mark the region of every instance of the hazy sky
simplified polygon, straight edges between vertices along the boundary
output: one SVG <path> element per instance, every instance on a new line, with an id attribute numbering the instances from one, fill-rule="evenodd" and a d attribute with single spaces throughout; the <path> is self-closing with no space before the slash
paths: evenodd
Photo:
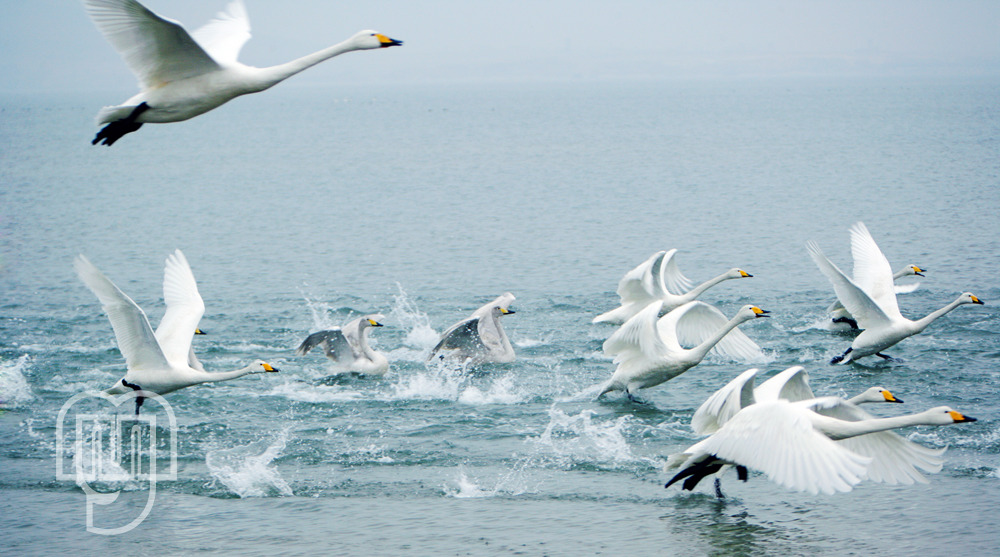
<path id="1" fill-rule="evenodd" d="M 556 0 L 427 0 L 421 1 L 245 0 L 254 34 L 239 58 L 246 64 L 262 66 L 285 61 L 343 40 L 360 29 L 374 29 L 406 42 L 402 48 L 347 54 L 293 78 L 301 84 L 354 82 L 395 83 L 476 79 L 557 79 L 660 78 L 727 75 L 1000 75 L 1000 2 L 993 0 L 815 0 L 624 0 L 620 1 Z M 75 0 L 0 0 L 0 91 L 131 90 L 135 80 L 86 15 L 80 2 Z M 200 26 L 226 5 L 226 0 L 145 0 L 145 5 L 159 14 L 181 21 L 191 30 Z"/>

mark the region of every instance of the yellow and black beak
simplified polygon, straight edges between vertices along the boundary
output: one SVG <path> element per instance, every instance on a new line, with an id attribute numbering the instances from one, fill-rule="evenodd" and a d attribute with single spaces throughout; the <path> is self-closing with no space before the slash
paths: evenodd
<path id="1" fill-rule="evenodd" d="M 952 418 L 956 423 L 967 422 L 973 422 L 978 421 L 977 419 L 972 417 L 966 416 L 956 411 L 949 411 L 949 413 Z"/>
<path id="2" fill-rule="evenodd" d="M 973 295 L 972 294 L 971 298 L 974 304 L 984 305 L 984 301 L 983 303 L 977 296 Z"/>
<path id="3" fill-rule="evenodd" d="M 370 326 L 377 327 L 381 327 L 384 325 L 372 319 L 368 319 Z"/>
<path id="4" fill-rule="evenodd" d="M 925 275 L 922 273 L 927 269 L 923 269 L 918 267 L 914 265 L 913 268 L 914 274 L 918 276 L 924 277 Z"/>
<path id="5" fill-rule="evenodd" d="M 754 276 L 742 270 L 739 270 L 739 272 L 741 276 L 741 278 L 751 278 Z"/>
<path id="6" fill-rule="evenodd" d="M 506 315 L 512 314 L 516 313 L 516 311 L 511 309 L 505 308 L 500 308 L 501 314 Z"/>
<path id="7" fill-rule="evenodd" d="M 761 317 L 769 317 L 769 315 L 770 311 L 761 309 L 761 308 L 755 306 L 751 308 L 751 309 L 758 318 Z"/>
<path id="8" fill-rule="evenodd" d="M 398 40 L 393 39 L 381 34 L 376 34 L 376 38 L 380 41 L 380 47 L 384 47 L 399 46 L 403 44 L 403 42 Z"/>
<path id="9" fill-rule="evenodd" d="M 262 366 L 266 372 L 279 372 L 280 370 L 271 366 L 271 365 L 267 363 L 263 363 Z"/>
<path id="10" fill-rule="evenodd" d="M 886 390 L 882 390 L 882 394 L 886 401 L 886 402 L 897 403 L 904 403 L 903 399 L 896 398 L 890 391 Z"/>
<path id="11" fill-rule="evenodd" d="M 206 333 L 199 328 L 196 328 L 194 332 L 195 335 L 205 335 L 208 333 Z"/>

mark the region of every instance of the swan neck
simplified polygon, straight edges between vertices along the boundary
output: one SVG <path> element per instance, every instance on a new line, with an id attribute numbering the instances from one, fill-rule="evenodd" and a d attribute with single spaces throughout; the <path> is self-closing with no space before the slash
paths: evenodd
<path id="1" fill-rule="evenodd" d="M 706 281 L 692 289 L 688 294 L 690 296 L 694 299 L 698 297 L 708 289 L 730 278 L 729 274 L 727 272 Z"/>
<path id="2" fill-rule="evenodd" d="M 834 440 L 838 440 L 905 427 L 919 425 L 936 425 L 923 414 L 912 414 L 901 416 L 854 421 L 846 421 L 833 419 L 833 423 L 825 427 L 819 427 L 827 436 Z"/>
<path id="3" fill-rule="evenodd" d="M 951 311 L 960 305 L 961 305 L 961 299 L 956 299 L 956 300 L 918 320 L 914 321 L 914 326 L 917 332 L 922 331 L 936 319 Z"/>
<path id="4" fill-rule="evenodd" d="M 254 372 L 252 365 L 241 369 L 223 372 L 201 372 L 201 382 L 215 382 L 224 381 L 241 377 Z"/>
<path id="5" fill-rule="evenodd" d="M 348 40 L 315 52 L 285 63 L 261 69 L 263 77 L 262 90 L 270 87 L 294 75 L 335 56 L 358 49 Z"/>
<path id="6" fill-rule="evenodd" d="M 740 324 L 746 319 L 738 316 L 731 319 L 718 331 L 699 345 L 692 349 L 692 354 L 700 360 L 704 358 L 712 348 L 722 340 L 726 335 Z"/>

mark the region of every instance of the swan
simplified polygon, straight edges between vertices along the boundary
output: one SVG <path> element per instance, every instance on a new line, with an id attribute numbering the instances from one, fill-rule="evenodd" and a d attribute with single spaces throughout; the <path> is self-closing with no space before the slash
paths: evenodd
<path id="1" fill-rule="evenodd" d="M 516 299 L 511 293 L 507 292 L 473 312 L 471 316 L 453 325 L 443 333 L 440 341 L 431 352 L 428 361 L 436 356 L 441 359 L 454 359 L 473 364 L 488 362 L 506 363 L 515 361 L 514 350 L 500 322 L 500 316 L 517 313 L 508 307 Z"/>
<path id="2" fill-rule="evenodd" d="M 807 249 L 819 268 L 832 283 L 839 299 L 845 307 L 857 320 L 858 326 L 863 330 L 843 354 L 832 359 L 831 364 L 841 363 L 845 364 L 873 354 L 889 359 L 882 351 L 910 336 L 920 333 L 933 321 L 961 305 L 984 303 L 972 293 L 965 292 L 954 301 L 920 319 L 913 321 L 902 316 L 898 307 L 892 281 L 892 273 L 888 262 L 871 237 L 863 223 L 857 222 L 852 229 L 852 250 L 855 259 L 854 280 L 848 277 L 826 257 L 814 241 L 807 242 Z"/>
<path id="3" fill-rule="evenodd" d="M 866 255 L 873 249 L 884 257 L 865 226 L 860 222 L 849 230 L 852 237 L 852 254 L 855 259 L 855 280 L 861 279 L 858 275 L 858 266 L 862 266 L 862 275 L 864 274 L 865 260 Z M 832 315 L 832 324 L 845 324 L 850 330 L 858 330 L 859 326 L 851 313 L 843 305 L 839 298 L 827 308 L 827 312 Z M 893 284 L 898 279 L 909 276 L 925 276 L 926 269 L 910 264 L 895 272 L 892 276 Z M 894 285 L 893 290 L 897 294 L 914 292 L 920 283 L 911 283 L 902 285 Z"/>
<path id="4" fill-rule="evenodd" d="M 663 302 L 661 312 L 668 312 L 686 303 L 694 300 L 709 288 L 726 280 L 741 278 L 749 278 L 753 276 L 745 271 L 734 268 L 697 286 L 682 274 L 677 264 L 675 256 L 677 249 L 656 252 L 644 262 L 627 273 L 619 282 L 617 293 L 620 297 L 621 306 L 602 314 L 593 319 L 593 323 L 605 323 L 622 324 L 657 299 Z"/>
<path id="5" fill-rule="evenodd" d="M 607 339 L 602 346 L 606 355 L 613 356 L 617 367 L 610 380 L 597 397 L 616 390 L 623 390 L 631 399 L 638 389 L 651 387 L 674 378 L 700 363 L 712 348 L 726 357 L 745 360 L 762 358 L 763 354 L 758 346 L 739 330 L 733 330 L 742 323 L 761 317 L 767 317 L 770 312 L 751 305 L 745 305 L 728 321 L 721 311 L 708 304 L 698 301 L 689 302 L 658 318 L 663 302 L 658 300 L 649 304 Z M 685 349 L 681 344 L 695 344 L 695 348 Z"/>
<path id="6" fill-rule="evenodd" d="M 107 394 L 123 394 L 130 389 L 141 392 L 136 399 L 136 415 L 143 402 L 143 391 L 161 395 L 200 383 L 224 381 L 255 373 L 280 371 L 260 359 L 241 369 L 225 372 L 206 373 L 193 355 L 191 344 L 194 333 L 204 312 L 204 304 L 187 260 L 179 249 L 166 259 L 163 287 L 166 311 L 155 333 L 142 309 L 113 283 L 82 254 L 75 257 L 74 268 L 84 284 L 98 297 L 112 325 L 120 351 L 126 360 L 127 370 L 124 377 L 107 390 Z"/>
<path id="7" fill-rule="evenodd" d="M 908 444 L 922 450 L 915 459 L 911 447 L 900 449 L 899 436 L 888 437 L 877 435 L 895 429 L 917 425 L 943 425 L 977 421 L 946 406 L 939 407 L 915 414 L 885 418 L 874 418 L 836 396 L 794 402 L 778 400 L 753 404 L 739 411 L 715 433 L 684 451 L 668 458 L 667 470 L 680 469 L 664 486 L 668 487 L 683 479 L 682 489 L 692 490 L 703 477 L 717 472 L 725 465 L 736 466 L 740 479 L 746 481 L 748 468 L 767 474 L 769 479 L 791 490 L 830 494 L 849 491 L 864 478 L 889 483 L 911 484 L 915 481 L 927 481 L 914 467 L 930 472 L 940 471 L 942 450 L 927 449 L 912 443 Z M 858 419 L 844 419 L 845 414 Z"/>
<path id="8" fill-rule="evenodd" d="M 242 0 L 236 0 L 203 27 L 189 33 L 178 22 L 159 16 L 134 0 L 83 0 L 86 10 L 98 29 L 119 53 L 139 82 L 140 92 L 120 105 L 105 107 L 97 115 L 97 124 L 107 124 L 91 142 L 110 146 L 124 135 L 136 131 L 145 123 L 163 123 L 183 121 L 212 110 L 238 96 L 263 91 L 292 76 L 327 59 L 351 51 L 395 46 L 403 43 L 371 30 L 358 32 L 345 41 L 287 63 L 265 68 L 247 66 L 237 61 L 238 52 L 250 37 L 250 25 Z"/>
<path id="9" fill-rule="evenodd" d="M 327 357 L 336 363 L 337 367 L 349 371 L 373 375 L 384 375 L 388 369 L 388 361 L 385 355 L 371 348 L 368 343 L 369 328 L 384 326 L 381 322 L 385 317 L 381 314 L 371 314 L 356 319 L 341 327 L 316 332 L 309 335 L 296 350 L 297 355 L 302 356 L 318 345 L 322 346 Z"/>

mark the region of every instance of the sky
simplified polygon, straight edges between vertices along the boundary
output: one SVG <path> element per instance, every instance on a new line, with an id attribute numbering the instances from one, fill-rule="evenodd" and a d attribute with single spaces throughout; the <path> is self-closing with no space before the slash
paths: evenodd
<path id="1" fill-rule="evenodd" d="M 359 30 L 374 29 L 406 43 L 400 48 L 347 54 L 293 78 L 301 85 L 325 85 L 345 82 L 383 84 L 462 81 L 662 79 L 732 76 L 758 77 L 811 75 L 830 76 L 914 75 L 931 76 L 1000 75 L 1000 2 L 993 0 L 623 0 L 619 1 L 563 0 L 374 0 L 349 2 L 326 0 L 246 0 L 253 36 L 241 52 L 241 62 L 259 67 L 283 62 L 343 40 Z M 0 0 L 0 92 L 31 92 L 133 90 L 136 81 L 90 21 L 78 0 Z M 226 6 L 227 0 L 144 0 L 146 7 L 193 30 Z"/>

